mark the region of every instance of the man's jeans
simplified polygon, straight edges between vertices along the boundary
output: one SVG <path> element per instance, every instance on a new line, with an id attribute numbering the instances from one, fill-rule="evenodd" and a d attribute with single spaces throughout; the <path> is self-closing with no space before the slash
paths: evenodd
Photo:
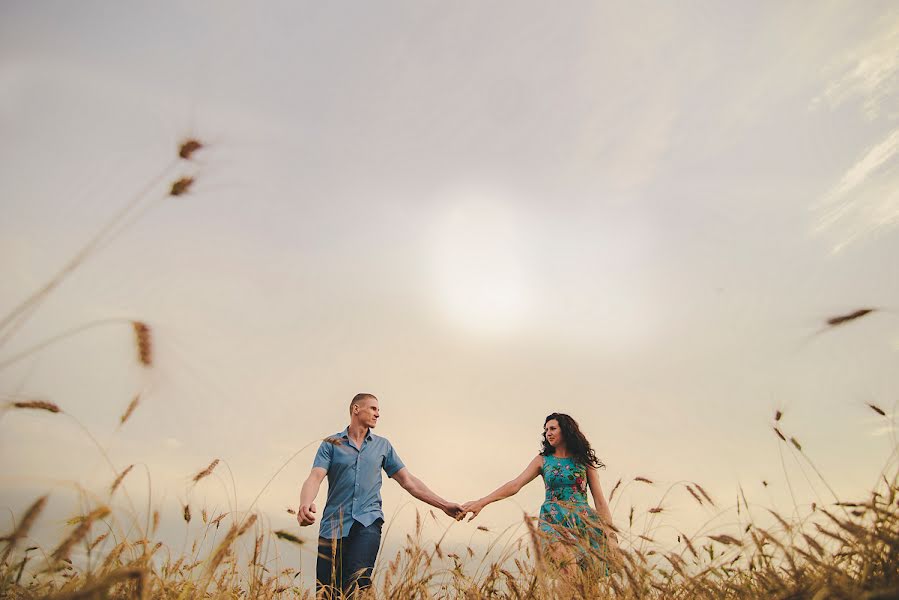
<path id="1" fill-rule="evenodd" d="M 367 528 L 355 520 L 348 536 L 335 540 L 319 537 L 316 573 L 316 587 L 318 592 L 324 588 L 332 592 L 324 595 L 325 598 L 337 598 L 338 594 L 332 591 L 338 588 L 348 595 L 354 586 L 363 589 L 370 586 L 372 571 L 379 549 L 383 519 L 379 518 Z"/>

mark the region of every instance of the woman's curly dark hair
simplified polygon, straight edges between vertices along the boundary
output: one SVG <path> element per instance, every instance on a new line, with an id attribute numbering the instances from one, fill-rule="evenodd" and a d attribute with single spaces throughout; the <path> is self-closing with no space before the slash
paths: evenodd
<path id="1" fill-rule="evenodd" d="M 542 437 L 542 449 L 539 455 L 546 456 L 555 454 L 555 448 L 546 440 L 545 425 L 551 420 L 556 420 L 559 425 L 566 447 L 576 462 L 596 468 L 602 468 L 606 467 L 596 456 L 588 441 L 573 418 L 563 413 L 553 413 L 546 417 L 544 424 L 544 431 Z"/>

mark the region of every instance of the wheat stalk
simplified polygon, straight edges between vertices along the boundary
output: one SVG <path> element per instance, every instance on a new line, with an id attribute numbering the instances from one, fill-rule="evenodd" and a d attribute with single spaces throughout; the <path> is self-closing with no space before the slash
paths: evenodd
<path id="1" fill-rule="evenodd" d="M 40 497 L 28 508 L 19 524 L 12 533 L 2 539 L 8 543 L 0 560 L 0 564 L 4 564 L 19 540 L 27 536 L 28 533 L 39 515 L 43 510 L 48 500 L 48 496 L 45 495 Z"/>

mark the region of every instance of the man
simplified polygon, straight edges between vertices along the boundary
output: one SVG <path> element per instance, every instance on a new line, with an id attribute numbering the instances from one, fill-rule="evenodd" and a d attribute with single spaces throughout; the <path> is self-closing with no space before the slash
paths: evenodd
<path id="1" fill-rule="evenodd" d="M 314 502 L 323 479 L 328 477 L 328 491 L 319 534 L 319 552 L 316 571 L 316 591 L 333 586 L 348 594 L 355 585 L 362 589 L 371 585 L 371 574 L 377 556 L 384 519 L 380 492 L 383 470 L 413 496 L 439 509 L 456 520 L 464 514 L 461 505 L 445 500 L 433 492 L 407 469 L 387 439 L 371 433 L 379 418 L 378 398 L 371 394 L 356 394 L 350 404 L 350 424 L 345 430 L 323 441 L 315 457 L 311 473 L 302 486 L 297 520 L 302 527 L 315 523 L 316 506 Z"/>

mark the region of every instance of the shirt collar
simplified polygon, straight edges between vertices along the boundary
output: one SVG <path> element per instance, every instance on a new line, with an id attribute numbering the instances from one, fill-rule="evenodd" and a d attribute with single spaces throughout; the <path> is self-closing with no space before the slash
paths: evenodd
<path id="1" fill-rule="evenodd" d="M 342 431 L 341 437 L 345 439 L 349 439 L 348 436 L 348 431 L 349 427 L 347 426 L 343 432 Z M 365 439 L 368 441 L 372 441 L 373 439 L 371 431 L 371 429 L 369 428 Z"/>

